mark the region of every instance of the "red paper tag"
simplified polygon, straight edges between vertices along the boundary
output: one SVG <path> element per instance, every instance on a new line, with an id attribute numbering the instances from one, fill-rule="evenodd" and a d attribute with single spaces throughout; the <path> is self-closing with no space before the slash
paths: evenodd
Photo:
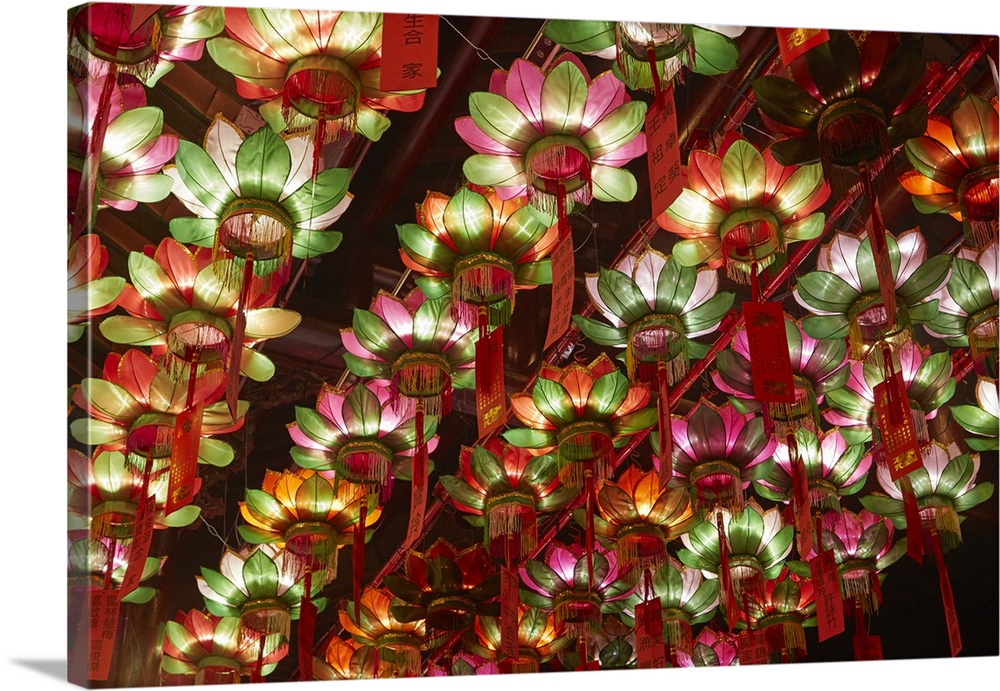
<path id="1" fill-rule="evenodd" d="M 895 279 L 891 266 L 891 262 L 885 237 L 885 230 L 878 201 L 873 197 L 871 201 L 872 207 L 870 222 L 869 236 L 881 297 L 887 320 L 887 325 L 890 329 L 895 323 L 896 312 Z"/>
<path id="2" fill-rule="evenodd" d="M 382 38 L 382 55 L 379 87 L 383 91 L 407 91 L 435 87 L 437 83 L 438 21 L 437 15 L 384 13 L 383 17 Z"/>
<path id="3" fill-rule="evenodd" d="M 922 466 L 920 451 L 908 405 L 905 386 L 900 372 L 894 372 L 892 378 L 877 384 L 874 388 L 876 423 L 878 429 L 880 441 L 891 478 L 894 482 Z"/>
<path id="4" fill-rule="evenodd" d="M 481 439 L 503 424 L 507 416 L 504 376 L 502 328 L 495 328 L 489 335 L 477 341 L 475 354 L 476 360 L 475 378 L 477 411 L 478 433 Z"/>
<path id="5" fill-rule="evenodd" d="M 204 408 L 202 401 L 178 414 L 176 418 L 170 465 L 168 493 L 164 511 L 166 515 L 190 503 L 194 497 L 194 484 L 197 473 L 197 463 Z"/>
<path id="6" fill-rule="evenodd" d="M 794 28 L 776 28 L 778 42 L 783 64 L 787 67 L 797 58 L 809 50 L 830 40 L 828 30 L 818 29 Z"/>
<path id="7" fill-rule="evenodd" d="M 754 389 L 754 398 L 761 403 L 795 403 L 795 395 L 782 306 L 778 303 L 743 302 L 743 311 L 749 346 L 751 370 Z"/>
<path id="8" fill-rule="evenodd" d="M 639 603 L 635 608 L 635 617 L 636 625 L 635 629 L 637 662 L 639 668 L 665 668 L 667 655 L 664 639 L 661 604 L 658 599 Z"/>
<path id="9" fill-rule="evenodd" d="M 766 638 L 762 631 L 747 631 L 737 636 L 738 654 L 739 665 L 747 665 L 768 664 L 768 654 Z"/>
<path id="10" fill-rule="evenodd" d="M 413 469 L 411 485 L 411 504 L 405 544 L 408 548 L 417 542 L 423 531 L 427 490 L 426 467 L 427 462 L 425 449 L 420 449 L 413 459 Z"/>
<path id="11" fill-rule="evenodd" d="M 862 633 L 856 633 L 853 640 L 855 661 L 870 660 L 884 660 L 882 651 L 880 637 L 877 635 L 869 635 Z"/>
<path id="12" fill-rule="evenodd" d="M 516 659 L 519 655 L 519 638 L 518 631 L 519 619 L 518 612 L 519 596 L 518 592 L 519 582 L 517 569 L 504 566 L 501 570 L 501 652 L 510 658 Z"/>
<path id="13" fill-rule="evenodd" d="M 647 156 L 653 217 L 660 215 L 674 202 L 684 189 L 685 177 L 681 163 L 680 149 L 677 132 L 677 120 L 672 87 L 665 89 L 661 96 L 662 101 L 655 101 L 647 109 L 644 129 L 647 139 Z"/>
<path id="14" fill-rule="evenodd" d="M 822 550 L 809 561 L 810 571 L 816 594 L 815 599 L 819 640 L 823 641 L 845 631 L 843 605 L 834 553 L 830 550 Z"/>
<path id="15" fill-rule="evenodd" d="M 106 681 L 109 675 L 114 649 L 117 631 L 119 607 L 118 591 L 91 589 L 90 595 L 89 642 L 88 665 L 88 681 Z"/>
<path id="16" fill-rule="evenodd" d="M 939 574 L 939 581 L 949 641 L 951 656 L 957 656 L 962 648 L 962 643 L 949 575 L 944 560 L 939 537 L 934 533 L 931 540 Z"/>
<path id="17" fill-rule="evenodd" d="M 155 499 L 145 495 L 140 501 L 137 509 L 134 535 L 128 552 L 128 564 L 118 597 L 123 597 L 134 591 L 140 583 L 146 560 L 149 554 L 153 534 L 155 514 Z"/>
<path id="18" fill-rule="evenodd" d="M 573 308 L 575 281 L 575 266 L 572 237 L 571 233 L 567 233 L 558 243 L 551 254 L 552 280 L 552 298 L 549 317 L 549 322 L 544 347 L 547 348 L 564 334 L 569 327 Z"/>

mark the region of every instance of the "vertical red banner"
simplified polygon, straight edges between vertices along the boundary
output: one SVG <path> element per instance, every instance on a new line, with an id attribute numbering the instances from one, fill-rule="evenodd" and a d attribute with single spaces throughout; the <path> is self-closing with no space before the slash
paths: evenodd
<path id="1" fill-rule="evenodd" d="M 480 438 L 484 437 L 503 424 L 506 418 L 506 398 L 504 378 L 502 328 L 495 328 L 489 335 L 477 341 L 475 354 L 476 362 L 475 378 L 478 432 Z"/>
<path id="2" fill-rule="evenodd" d="M 837 572 L 835 556 L 832 550 L 822 550 L 809 561 L 809 565 L 811 577 L 815 590 L 816 613 L 819 639 L 821 642 L 845 631 L 845 625 L 843 609 L 843 602 Z"/>
<path id="3" fill-rule="evenodd" d="M 740 665 L 749 665 L 768 664 L 768 654 L 766 638 L 762 631 L 747 631 L 738 635 L 737 639 L 738 651 L 738 659 Z"/>
<path id="4" fill-rule="evenodd" d="M 657 402 L 658 420 L 658 433 L 659 447 L 656 459 L 658 478 L 662 485 L 666 485 L 673 476 L 672 465 L 673 446 L 672 429 L 672 421 L 670 412 L 669 391 L 666 376 L 665 367 L 661 364 L 658 369 L 658 381 L 659 389 Z"/>
<path id="5" fill-rule="evenodd" d="M 88 681 L 107 681 L 109 674 L 116 640 L 119 608 L 119 594 L 117 590 L 91 589 L 90 594 Z"/>
<path id="6" fill-rule="evenodd" d="M 904 515 L 907 532 L 907 554 L 919 564 L 923 564 L 923 532 L 919 507 L 908 477 L 904 476 L 897 483 L 903 498 Z"/>
<path id="7" fill-rule="evenodd" d="M 519 655 L 519 638 L 518 634 L 519 618 L 518 606 L 520 597 L 518 593 L 519 581 L 517 569 L 504 566 L 501 570 L 501 618 L 501 652 L 512 659 L 517 659 Z"/>
<path id="8" fill-rule="evenodd" d="M 637 662 L 638 668 L 666 668 L 666 648 L 664 638 L 661 606 L 659 598 L 637 604 L 635 610 L 635 629 Z"/>
<path id="9" fill-rule="evenodd" d="M 792 28 L 776 28 L 777 40 L 783 64 L 787 67 L 797 58 L 809 50 L 830 40 L 828 30 L 822 29 Z"/>
<path id="10" fill-rule="evenodd" d="M 176 418 L 170 465 L 167 499 L 164 510 L 166 515 L 190 503 L 194 497 L 194 485 L 197 473 L 197 464 L 203 417 L 203 403 L 199 402 L 178 414 Z"/>
<path id="11" fill-rule="evenodd" d="M 298 641 L 299 679 L 311 681 L 314 677 L 313 672 L 313 651 L 315 640 L 315 630 L 318 608 L 311 600 L 311 572 L 306 577 L 306 585 L 301 602 L 298 625 Z"/>
<path id="12" fill-rule="evenodd" d="M 755 400 L 764 403 L 795 403 L 795 396 L 787 338 L 785 330 L 783 309 L 779 303 L 763 302 L 744 302 L 742 306 L 750 353 L 750 360 Z"/>
<path id="13" fill-rule="evenodd" d="M 438 31 L 439 19 L 437 15 L 384 13 L 383 17 L 381 66 L 379 87 L 383 91 L 406 91 L 436 87 L 437 81 Z"/>
<path id="14" fill-rule="evenodd" d="M 809 487 L 807 473 L 804 463 L 799 456 L 793 436 L 790 432 L 786 439 L 791 463 L 791 474 L 793 485 L 794 520 L 798 541 L 797 547 L 801 558 L 805 559 L 812 549 L 813 545 L 813 524 L 810 512 Z"/>
<path id="15" fill-rule="evenodd" d="M 726 621 L 731 632 L 739 618 L 737 610 L 737 605 L 732 578 L 729 567 L 729 549 L 728 540 L 725 531 L 721 512 L 716 514 L 717 535 L 719 544 L 720 560 L 720 572 L 719 577 L 721 589 L 720 598 L 724 606 Z"/>
<path id="16" fill-rule="evenodd" d="M 575 264 L 572 237 L 571 233 L 566 233 L 554 249 L 550 256 L 552 276 L 552 297 L 550 309 L 549 320 L 544 347 L 547 348 L 564 334 L 569 327 L 573 308 L 575 281 Z"/>
<path id="17" fill-rule="evenodd" d="M 962 643 L 958 620 L 949 575 L 944 560 L 939 537 L 935 532 L 931 540 L 939 574 L 939 581 L 948 635 L 951 656 L 956 657 L 962 648 Z"/>
<path id="18" fill-rule="evenodd" d="M 136 589 L 141 581 L 142 575 L 151 546 L 156 509 L 154 497 L 146 496 L 140 500 L 137 510 L 134 536 L 129 548 L 128 557 L 128 564 L 118 597 L 124 597 Z"/>
<path id="19" fill-rule="evenodd" d="M 423 530 L 427 492 L 427 460 L 425 447 L 421 447 L 413 458 L 413 469 L 411 483 L 411 504 L 405 546 L 412 547 L 419 538 Z"/>
<path id="20" fill-rule="evenodd" d="M 874 388 L 876 423 L 878 429 L 880 441 L 891 478 L 894 482 L 922 466 L 920 451 L 909 409 L 905 386 L 900 372 L 894 372 L 892 378 L 878 384 Z"/>
<path id="21" fill-rule="evenodd" d="M 856 661 L 871 660 L 884 660 L 882 651 L 880 637 L 877 635 L 870 635 L 863 633 L 856 633 L 853 640 L 854 652 L 854 658 Z"/>
<path id="22" fill-rule="evenodd" d="M 660 100 L 656 100 L 647 109 L 644 129 L 647 140 L 647 156 L 653 217 L 662 213 L 674 202 L 684 189 L 685 179 L 683 171 L 677 129 L 677 119 L 672 86 L 663 92 Z"/>

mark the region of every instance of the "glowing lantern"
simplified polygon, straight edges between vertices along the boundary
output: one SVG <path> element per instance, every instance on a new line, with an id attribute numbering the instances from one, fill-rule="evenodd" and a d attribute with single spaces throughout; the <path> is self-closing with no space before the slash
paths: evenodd
<path id="1" fill-rule="evenodd" d="M 805 657 L 807 650 L 804 626 L 816 626 L 816 604 L 813 584 L 810 580 L 799 577 L 784 569 L 776 579 L 768 580 L 765 584 L 763 601 L 750 603 L 751 626 L 763 632 L 770 662 L 798 662 Z"/>
<path id="2" fill-rule="evenodd" d="M 310 599 L 320 612 L 326 605 L 326 598 L 318 596 L 324 585 L 323 579 L 317 579 L 308 585 L 302 578 L 294 579 L 288 575 L 291 570 L 283 563 L 292 556 L 287 552 L 266 544 L 237 552 L 227 549 L 220 560 L 219 571 L 201 567 L 200 576 L 196 577 L 199 590 L 205 599 L 206 610 L 217 616 L 238 617 L 241 623 L 241 635 L 246 645 L 259 646 L 261 638 L 271 639 L 276 635 L 286 648 L 290 638 L 290 621 L 298 619 L 303 598 Z"/>
<path id="3" fill-rule="evenodd" d="M 774 422 L 774 434 L 779 441 L 802 428 L 819 432 L 819 408 L 827 392 L 844 386 L 850 373 L 847 363 L 847 346 L 843 339 L 814 339 L 803 331 L 799 323 L 786 315 L 784 325 L 791 366 L 795 400 L 793 404 L 779 403 L 766 403 L 769 418 Z M 720 390 L 730 395 L 730 401 L 742 412 L 757 412 L 762 405 L 755 402 L 748 332 L 741 329 L 734 338 L 732 348 L 720 352 L 716 359 L 717 370 L 713 375 L 713 381 Z"/>
<path id="4" fill-rule="evenodd" d="M 949 119 L 937 116 L 928 117 L 926 132 L 907 141 L 905 147 L 907 158 L 915 169 L 900 176 L 900 184 L 911 194 L 914 206 L 922 213 L 948 213 L 962 222 L 967 240 L 973 247 L 981 249 L 994 242 L 998 234 L 998 151 L 1000 136 L 997 123 L 998 107 L 996 98 L 990 103 L 975 93 L 969 92 L 956 103 Z"/>
<path id="5" fill-rule="evenodd" d="M 366 537 L 381 514 L 374 495 L 366 495 L 358 485 L 332 480 L 310 470 L 284 471 L 280 473 L 267 470 L 260 490 L 247 488 L 245 501 L 240 502 L 240 511 L 246 523 L 238 527 L 239 535 L 249 544 L 274 544 L 287 550 L 284 564 L 288 570 L 288 576 L 296 580 L 308 571 L 325 570 L 325 580 L 317 579 L 325 585 L 337 576 L 337 551 L 357 538 L 355 527 L 366 515 L 364 526 Z M 367 511 L 362 515 L 362 502 L 366 503 Z"/>
<path id="6" fill-rule="evenodd" d="M 509 442 L 539 455 L 558 450 L 560 480 L 571 487 L 582 487 L 587 476 L 598 482 L 609 477 L 614 448 L 623 444 L 627 438 L 654 424 L 656 413 L 655 408 L 646 408 L 650 394 L 645 386 L 630 386 L 627 378 L 617 370 L 608 357 L 602 354 L 587 366 L 572 364 L 565 368 L 543 365 L 531 393 L 511 394 L 510 401 L 515 414 L 526 427 L 506 430 L 502 436 Z"/>
<path id="7" fill-rule="evenodd" d="M 798 278 L 793 293 L 797 302 L 813 314 L 802 320 L 802 328 L 809 336 L 819 339 L 848 337 L 852 360 L 863 360 L 871 354 L 881 367 L 882 348 L 888 346 L 894 353 L 912 340 L 912 324 L 931 322 L 937 314 L 937 302 L 931 297 L 948 279 L 951 261 L 950 255 L 937 255 L 928 259 L 926 242 L 918 227 L 896 237 L 886 234 L 885 240 L 895 282 L 896 312 L 892 321 L 886 311 L 879 285 L 871 241 L 837 231 L 833 239 L 821 248 L 814 271 Z"/>
<path id="8" fill-rule="evenodd" d="M 342 479 L 378 491 L 380 504 L 388 500 L 394 478 L 409 480 L 412 476 L 413 457 L 416 452 L 418 434 L 414 417 L 400 412 L 391 403 L 388 389 L 372 382 L 355 384 L 347 392 L 325 385 L 318 395 L 316 409 L 296 407 L 296 422 L 288 426 L 288 431 L 296 445 L 291 451 L 292 458 L 300 467 L 321 472 L 334 471 Z M 436 436 L 437 422 L 436 418 L 425 418 L 422 433 L 428 453 L 436 448 L 438 441 Z M 430 472 L 434 465 L 428 460 Z"/>
<path id="9" fill-rule="evenodd" d="M 378 651 L 379 665 L 386 667 L 386 676 L 399 677 L 418 677 L 421 672 L 420 650 L 425 638 L 425 623 L 423 619 L 400 623 L 392 614 L 390 608 L 406 604 L 383 589 L 375 588 L 365 588 L 361 596 L 360 609 L 351 601 L 339 613 L 340 623 L 352 637 L 354 642 Z"/>
<path id="10" fill-rule="evenodd" d="M 692 654 L 679 656 L 679 663 L 681 667 L 725 667 L 738 665 L 738 651 L 735 638 L 732 634 L 727 634 L 708 626 L 703 629 L 695 641 Z"/>
<path id="11" fill-rule="evenodd" d="M 947 283 L 933 294 L 931 298 L 937 298 L 939 310 L 937 317 L 924 325 L 925 330 L 932 335 L 942 339 L 950 347 L 970 347 L 976 372 L 995 379 L 998 375 L 998 301 L 1000 297 L 1000 262 L 998 258 L 998 243 L 994 234 L 994 241 L 977 251 L 962 247 L 952 261 L 952 271 Z"/>
<path id="12" fill-rule="evenodd" d="M 743 33 L 744 27 L 627 21 L 623 22 L 553 19 L 546 23 L 544 34 L 567 50 L 615 60 L 615 75 L 631 89 L 653 90 L 655 84 L 661 81 L 667 83 L 679 77 L 683 66 L 697 74 L 712 75 L 727 73 L 736 68 L 739 56 L 738 47 L 732 39 Z"/>
<path id="13" fill-rule="evenodd" d="M 226 36 L 213 39 L 207 43 L 208 53 L 221 68 L 235 75 L 238 94 L 250 100 L 265 100 L 259 112 L 274 131 L 308 131 L 314 134 L 318 145 L 336 138 L 343 132 L 358 132 L 371 141 L 378 141 L 390 122 L 381 111 L 415 112 L 423 105 L 425 90 L 385 92 L 380 87 L 383 15 L 376 12 L 305 11 L 292 9 L 226 8 Z"/>
<path id="14" fill-rule="evenodd" d="M 518 656 L 506 662 L 500 662 L 501 667 L 508 666 L 511 673 L 537 673 L 541 665 L 547 662 L 572 643 L 572 639 L 560 633 L 555 623 L 553 614 L 537 608 L 520 605 L 518 609 Z M 489 660 L 499 660 L 501 653 L 501 620 L 496 617 L 478 617 L 474 626 L 476 641 L 469 644 L 472 651 Z"/>
<path id="15" fill-rule="evenodd" d="M 640 101 L 630 101 L 621 82 L 608 71 L 592 81 L 575 56 L 566 55 L 545 71 L 523 59 L 515 60 L 509 72 L 495 71 L 490 83 L 490 92 L 476 92 L 469 96 L 470 115 L 456 120 L 456 129 L 464 141 L 477 152 L 463 163 L 463 173 L 474 184 L 495 187 L 500 199 L 509 199 L 527 194 L 532 204 L 549 216 L 559 216 L 562 234 L 569 229 L 565 217 L 576 204 L 587 206 L 593 197 L 600 201 L 621 202 L 631 201 L 638 188 L 633 174 L 622 167 L 628 161 L 645 153 L 646 138 L 642 131 L 646 105 Z"/>
<path id="16" fill-rule="evenodd" d="M 621 573 L 630 583 L 637 584 L 644 572 L 657 570 L 666 560 L 666 542 L 689 530 L 695 524 L 696 518 L 691 506 L 688 492 L 682 487 L 669 488 L 661 483 L 655 471 L 642 472 L 636 466 L 629 466 L 616 482 L 605 481 L 597 492 L 597 509 L 601 516 L 595 518 L 595 535 L 607 544 L 613 544 L 618 557 Z"/>
<path id="17" fill-rule="evenodd" d="M 388 667 L 380 660 L 376 650 L 350 639 L 333 638 L 328 645 L 324 659 L 313 658 L 313 675 L 316 680 L 329 681 L 355 679 L 374 679 L 383 677 Z"/>
<path id="18" fill-rule="evenodd" d="M 68 535 L 69 541 L 67 584 L 71 588 L 102 588 L 105 584 L 108 569 L 111 568 L 110 581 L 113 589 L 120 589 L 128 567 L 128 549 L 123 543 L 112 538 L 91 536 L 88 530 L 71 530 Z M 120 597 L 120 602 L 134 604 L 146 604 L 157 594 L 157 588 L 148 585 L 137 587 L 129 593 Z M 140 574 L 141 583 L 159 574 L 166 557 L 147 557 Z"/>
<path id="19" fill-rule="evenodd" d="M 264 647 L 243 645 L 239 634 L 240 620 L 236 617 L 221 617 L 191 609 L 188 613 L 179 612 L 175 620 L 166 622 L 161 665 L 163 672 L 194 678 L 194 685 L 238 684 L 242 676 L 256 674 L 266 676 L 274 671 L 278 663 L 287 653 L 287 645 L 283 646 L 279 634 L 265 639 Z"/>
<path id="20" fill-rule="evenodd" d="M 424 619 L 431 635 L 435 640 L 428 645 L 443 644 L 442 634 L 468 629 L 477 615 L 499 616 L 500 577 L 481 544 L 459 550 L 444 539 L 438 539 L 424 552 L 408 550 L 404 564 L 404 574 L 388 574 L 384 580 L 385 587 L 403 603 L 391 606 L 389 611 L 397 621 L 405 623 Z"/>
<path id="21" fill-rule="evenodd" d="M 657 217 L 657 223 L 664 229 L 681 237 L 672 250 L 678 262 L 686 266 L 706 264 L 712 269 L 725 265 L 729 278 L 744 284 L 752 284 L 754 274 L 782 265 L 788 243 L 816 238 L 822 233 L 825 215 L 817 211 L 828 199 L 830 192 L 818 164 L 795 167 L 782 165 L 775 160 L 770 149 L 762 153 L 745 139 L 730 138 L 718 155 L 702 150 L 693 150 L 689 162 L 687 187 L 668 209 Z"/>
<path id="22" fill-rule="evenodd" d="M 763 419 L 750 414 L 741 414 L 731 403 L 718 408 L 703 398 L 685 418 L 673 420 L 675 482 L 690 488 L 692 504 L 696 511 L 707 512 L 718 506 L 734 512 L 740 512 L 744 504 L 744 490 L 748 488 L 751 482 L 767 476 L 772 464 L 769 459 L 776 443 L 764 433 Z"/>
<path id="23" fill-rule="evenodd" d="M 519 560 L 535 550 L 537 538 L 537 515 L 561 508 L 577 493 L 576 489 L 560 485 L 557 475 L 558 465 L 552 455 L 535 456 L 529 451 L 492 438 L 485 446 L 463 449 L 459 457 L 460 474 L 456 476 L 442 476 L 441 483 L 455 505 L 462 512 L 472 514 L 467 520 L 475 519 L 475 524 L 484 528 L 484 543 L 494 558 L 502 560 L 508 557 Z"/>
<path id="24" fill-rule="evenodd" d="M 117 305 L 119 296 L 125 285 L 125 279 L 115 276 L 101 277 L 108 264 L 108 253 L 97 235 L 87 233 L 69 247 L 68 258 L 68 342 L 77 342 L 83 334 L 86 326 L 93 318 L 111 312 Z"/>
<path id="25" fill-rule="evenodd" d="M 809 502 L 812 507 L 826 509 L 840 509 L 840 498 L 857 494 L 863 488 L 872 464 L 872 454 L 867 452 L 864 444 L 848 445 L 838 427 L 819 434 L 807 429 L 800 429 L 795 432 L 795 443 L 798 456 L 804 467 L 809 494 Z M 777 502 L 791 502 L 794 495 L 794 472 L 787 445 L 780 443 L 774 449 L 774 464 L 770 475 L 755 482 L 755 491 L 763 498 Z"/>
<path id="26" fill-rule="evenodd" d="M 981 377 L 977 381 L 975 388 L 976 405 L 956 405 L 950 406 L 950 411 L 956 422 L 965 429 L 973 434 L 979 435 L 985 438 L 967 438 L 966 442 L 970 448 L 976 451 L 986 451 L 998 449 L 998 436 L 1000 436 L 1000 400 L 998 400 L 998 391 L 997 380 Z"/>
<path id="27" fill-rule="evenodd" d="M 934 441 L 923 454 L 923 467 L 908 474 L 920 512 L 921 524 L 939 536 L 944 552 L 957 548 L 962 540 L 959 514 L 983 502 L 994 494 L 992 482 L 976 483 L 980 462 L 979 454 L 958 454 L 956 445 L 946 447 Z M 897 529 L 906 526 L 902 492 L 890 478 L 888 467 L 878 466 L 877 473 L 879 484 L 886 495 L 875 494 L 861 498 L 862 504 L 873 513 L 890 518 Z"/>

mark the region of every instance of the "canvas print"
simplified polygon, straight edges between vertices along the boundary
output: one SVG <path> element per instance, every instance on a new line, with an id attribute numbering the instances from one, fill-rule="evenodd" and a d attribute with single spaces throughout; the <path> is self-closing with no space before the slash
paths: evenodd
<path id="1" fill-rule="evenodd" d="M 430 14 L 415 1 L 412 12 L 102 3 L 74 6 L 67 11 L 68 353 L 67 657 L 69 682 L 100 688 L 588 672 L 613 669 L 683 668 L 998 656 L 998 120 L 997 35 L 922 33 L 857 25 L 827 28 L 673 23 L 662 5 L 645 20 L 484 16 Z"/>

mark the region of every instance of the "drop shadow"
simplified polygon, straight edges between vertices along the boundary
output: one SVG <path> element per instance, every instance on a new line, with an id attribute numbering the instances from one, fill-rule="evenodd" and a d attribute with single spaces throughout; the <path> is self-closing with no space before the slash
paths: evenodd
<path id="1" fill-rule="evenodd" d="M 12 659 L 11 662 L 20 666 L 45 675 L 61 681 L 67 682 L 67 661 L 64 659 Z"/>

